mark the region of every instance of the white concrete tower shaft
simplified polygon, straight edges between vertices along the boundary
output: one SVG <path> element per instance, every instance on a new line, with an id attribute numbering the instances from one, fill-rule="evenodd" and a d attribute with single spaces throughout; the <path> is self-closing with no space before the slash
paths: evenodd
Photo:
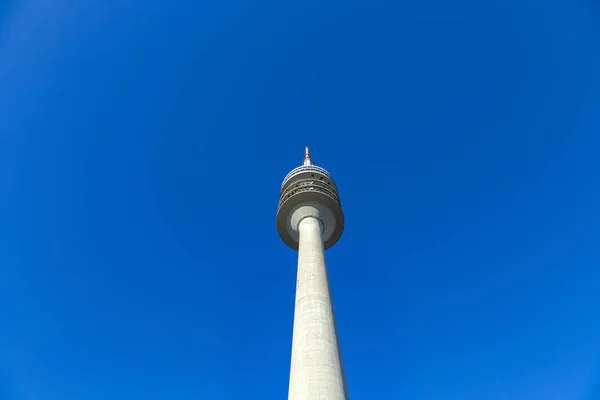
<path id="1" fill-rule="evenodd" d="M 322 237 L 322 223 L 316 216 L 305 216 L 299 223 L 299 244 L 297 280 L 290 377 L 288 400 L 347 400 L 348 398 L 330 291 Z"/>
<path id="2" fill-rule="evenodd" d="M 288 400 L 349 400 L 334 313 L 325 257 L 325 250 L 331 247 L 339 240 L 344 228 L 344 217 L 336 185 L 331 176 L 326 170 L 312 164 L 308 148 L 306 148 L 303 165 L 294 169 L 285 177 L 281 188 L 277 216 L 277 228 L 280 236 L 287 245 L 298 252 L 297 278 Z"/>

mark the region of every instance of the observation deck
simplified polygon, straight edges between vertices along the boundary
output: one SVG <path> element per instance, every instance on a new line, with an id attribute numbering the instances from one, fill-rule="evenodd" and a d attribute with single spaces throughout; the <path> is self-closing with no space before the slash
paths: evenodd
<path id="1" fill-rule="evenodd" d="M 344 228 L 344 217 L 337 187 L 330 173 L 320 167 L 313 165 L 306 147 L 304 164 L 294 169 L 287 174 L 282 183 L 277 213 L 277 229 L 282 240 L 294 250 L 298 250 L 298 231 L 292 224 L 292 214 L 302 205 L 317 204 L 322 211 L 323 218 L 319 218 L 323 229 L 322 235 L 325 249 L 331 248 L 340 238 Z"/>

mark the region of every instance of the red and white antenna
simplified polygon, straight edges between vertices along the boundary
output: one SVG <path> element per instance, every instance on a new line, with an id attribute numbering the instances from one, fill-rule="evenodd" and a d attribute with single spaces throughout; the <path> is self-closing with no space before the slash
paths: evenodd
<path id="1" fill-rule="evenodd" d="M 307 147 L 306 145 L 305 149 L 305 153 L 304 158 L 303 165 L 312 165 L 312 162 L 310 157 L 308 145 Z"/>

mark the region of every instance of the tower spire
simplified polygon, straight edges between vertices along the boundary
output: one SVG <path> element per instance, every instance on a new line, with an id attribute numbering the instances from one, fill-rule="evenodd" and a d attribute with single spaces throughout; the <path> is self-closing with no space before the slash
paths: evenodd
<path id="1" fill-rule="evenodd" d="M 310 157 L 309 151 L 309 147 L 307 145 L 305 148 L 305 153 L 304 158 L 303 165 L 312 165 L 312 161 Z"/>

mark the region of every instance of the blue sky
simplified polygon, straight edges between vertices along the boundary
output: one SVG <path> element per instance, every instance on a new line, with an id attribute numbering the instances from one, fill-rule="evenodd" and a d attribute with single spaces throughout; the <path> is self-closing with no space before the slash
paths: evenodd
<path id="1" fill-rule="evenodd" d="M 296 255 L 276 236 L 275 215 L 281 178 L 302 160 L 303 146 L 310 145 L 315 163 L 329 169 L 339 186 L 346 217 L 346 232 L 327 255 L 350 394 L 353 399 L 465 400 L 600 400 L 600 208 L 600 5 L 592 0 L 258 1 L 21 1 L 0 2 L 0 400 L 283 399 L 287 396 L 294 297 Z"/>

